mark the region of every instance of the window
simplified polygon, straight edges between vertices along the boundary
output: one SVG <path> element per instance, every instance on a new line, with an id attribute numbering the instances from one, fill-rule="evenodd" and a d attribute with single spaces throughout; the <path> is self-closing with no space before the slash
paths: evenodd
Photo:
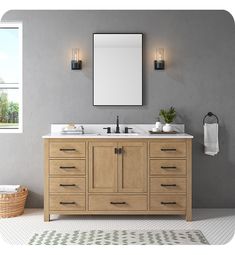
<path id="1" fill-rule="evenodd" d="M 22 25 L 18 23 L 0 23 L 0 133 L 18 133 L 22 132 Z"/>

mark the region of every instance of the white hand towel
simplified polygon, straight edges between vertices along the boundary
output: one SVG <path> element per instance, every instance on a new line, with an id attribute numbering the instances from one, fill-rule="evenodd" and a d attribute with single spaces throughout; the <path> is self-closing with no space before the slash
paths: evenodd
<path id="1" fill-rule="evenodd" d="M 16 192 L 17 190 L 20 186 L 21 185 L 0 185 L 0 192 Z"/>
<path id="2" fill-rule="evenodd" d="M 209 124 L 205 123 L 204 126 L 204 153 L 208 155 L 214 156 L 215 155 L 219 152 L 219 148 L 218 131 L 218 123 Z"/>

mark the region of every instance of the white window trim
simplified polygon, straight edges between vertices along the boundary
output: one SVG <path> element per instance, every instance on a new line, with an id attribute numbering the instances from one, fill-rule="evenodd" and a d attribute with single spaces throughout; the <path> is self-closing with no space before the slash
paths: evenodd
<path id="1" fill-rule="evenodd" d="M 19 75 L 19 85 L 18 83 L 19 89 L 19 124 L 18 128 L 14 129 L 9 129 L 5 128 L 5 129 L 0 128 L 0 133 L 23 133 L 23 82 L 23 38 L 23 28 L 22 23 L 18 22 L 0 22 L 0 28 L 4 27 L 5 28 L 11 28 L 15 27 L 19 29 L 19 50 L 20 48 L 19 57 L 19 66 L 20 70 Z"/>

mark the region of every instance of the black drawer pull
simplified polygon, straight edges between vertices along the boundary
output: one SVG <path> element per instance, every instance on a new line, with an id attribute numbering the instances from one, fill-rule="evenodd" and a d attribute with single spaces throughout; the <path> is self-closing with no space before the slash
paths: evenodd
<path id="1" fill-rule="evenodd" d="M 176 151 L 176 149 L 174 148 L 161 148 L 161 151 Z"/>
<path id="2" fill-rule="evenodd" d="M 66 166 L 68 167 L 64 166 L 60 166 L 60 169 L 75 169 L 77 167 L 73 166 Z"/>
<path id="3" fill-rule="evenodd" d="M 177 203 L 175 202 L 161 202 L 162 205 L 175 205 Z"/>
<path id="4" fill-rule="evenodd" d="M 61 187 L 75 187 L 77 185 L 75 184 L 60 184 Z"/>
<path id="5" fill-rule="evenodd" d="M 123 204 L 123 205 L 128 203 L 124 202 L 110 202 L 110 204 L 114 205 Z"/>
<path id="6" fill-rule="evenodd" d="M 118 154 L 118 148 L 114 148 L 114 153 L 117 154 Z"/>
<path id="7" fill-rule="evenodd" d="M 61 205 L 75 205 L 77 203 L 73 202 L 60 202 Z"/>
<path id="8" fill-rule="evenodd" d="M 176 167 L 174 166 L 161 166 L 161 169 L 176 169 Z"/>
<path id="9" fill-rule="evenodd" d="M 60 148 L 60 151 L 76 151 L 76 149 L 72 148 L 71 149 L 69 148 Z"/>
<path id="10" fill-rule="evenodd" d="M 174 184 L 161 184 L 162 187 L 176 187 L 178 185 Z"/>

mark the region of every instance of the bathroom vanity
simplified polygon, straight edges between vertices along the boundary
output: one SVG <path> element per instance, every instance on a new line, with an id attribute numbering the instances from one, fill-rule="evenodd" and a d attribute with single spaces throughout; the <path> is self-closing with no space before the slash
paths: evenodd
<path id="1" fill-rule="evenodd" d="M 167 135 L 151 135 L 144 133 L 137 135 L 127 134 L 119 135 L 93 134 L 73 135 L 51 134 L 44 136 L 44 156 L 45 160 L 44 187 L 44 220 L 49 222 L 51 214 L 82 215 L 112 214 L 145 215 L 185 215 L 187 221 L 192 221 L 192 136 L 184 133 Z"/>

